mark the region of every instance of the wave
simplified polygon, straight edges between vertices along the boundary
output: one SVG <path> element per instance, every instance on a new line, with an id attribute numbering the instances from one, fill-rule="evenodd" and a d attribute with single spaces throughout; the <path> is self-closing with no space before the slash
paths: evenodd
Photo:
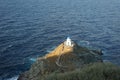
<path id="1" fill-rule="evenodd" d="M 30 58 L 29 60 L 33 62 L 34 62 L 38 59 L 36 58 Z"/>
<path id="2" fill-rule="evenodd" d="M 18 74 L 17 76 L 11 77 L 13 78 L 3 79 L 6 80 L 17 80 L 19 76 Z"/>
<path id="3" fill-rule="evenodd" d="M 78 42 L 79 45 L 84 46 L 90 46 L 90 42 L 88 41 L 82 40 Z"/>
<path id="4" fill-rule="evenodd" d="M 52 47 L 48 49 L 47 50 L 48 54 L 49 53 L 55 49 L 57 47 L 55 46 Z"/>

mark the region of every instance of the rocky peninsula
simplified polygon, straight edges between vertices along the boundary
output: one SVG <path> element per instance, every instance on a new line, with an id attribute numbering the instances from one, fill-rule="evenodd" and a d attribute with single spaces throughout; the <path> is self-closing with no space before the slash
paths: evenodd
<path id="1" fill-rule="evenodd" d="M 87 65 L 95 63 L 103 64 L 102 57 L 101 59 L 102 51 L 100 50 L 92 50 L 85 47 L 83 47 L 74 42 L 69 38 L 67 38 L 66 41 L 65 41 L 59 45 L 51 52 L 42 57 L 39 57 L 35 63 L 31 66 L 30 70 L 23 73 L 19 76 L 18 80 L 81 80 L 79 79 L 62 79 L 58 78 L 60 79 L 53 77 L 54 78 L 50 78 L 48 77 L 52 74 L 54 74 L 54 76 L 58 76 L 58 74 L 62 74 L 66 75 L 66 73 L 72 73 L 77 70 L 78 71 L 83 71 L 80 69 L 83 69 Z M 82 80 L 86 80 L 88 79 L 84 79 Z M 92 80 L 90 79 L 89 79 L 87 80 Z M 94 80 L 96 80 L 95 78 Z"/>

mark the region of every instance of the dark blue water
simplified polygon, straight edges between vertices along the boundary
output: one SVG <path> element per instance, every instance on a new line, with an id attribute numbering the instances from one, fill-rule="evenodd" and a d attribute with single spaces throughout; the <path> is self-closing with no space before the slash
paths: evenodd
<path id="1" fill-rule="evenodd" d="M 103 57 L 104 61 L 109 61 L 114 63 L 118 65 L 120 65 L 120 0 L 0 0 L 0 80 L 15 80 L 20 73 L 29 69 L 30 65 L 32 64 L 36 57 L 42 56 L 48 52 L 51 48 L 53 48 L 58 45 L 63 41 L 64 41 L 68 34 L 71 36 L 72 40 L 73 40 L 79 43 L 82 41 L 87 41 L 90 43 L 89 46 L 99 49 L 102 49 L 104 53 Z"/>

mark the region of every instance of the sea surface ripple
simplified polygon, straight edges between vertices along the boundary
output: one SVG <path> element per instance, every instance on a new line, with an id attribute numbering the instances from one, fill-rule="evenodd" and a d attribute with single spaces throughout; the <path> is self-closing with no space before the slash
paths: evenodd
<path id="1" fill-rule="evenodd" d="M 37 57 L 42 56 L 47 53 L 58 45 L 65 40 L 68 35 L 75 41 L 81 45 L 87 46 L 98 49 L 102 49 L 104 53 L 103 57 L 104 61 L 109 61 L 114 63 L 118 65 L 120 65 L 120 0 L 0 0 L 0 80 L 12 80 L 17 78 L 16 75 L 18 75 L 24 71 L 28 70 L 30 66 L 34 61 Z M 89 42 L 89 45 L 85 43 L 85 42 Z"/>

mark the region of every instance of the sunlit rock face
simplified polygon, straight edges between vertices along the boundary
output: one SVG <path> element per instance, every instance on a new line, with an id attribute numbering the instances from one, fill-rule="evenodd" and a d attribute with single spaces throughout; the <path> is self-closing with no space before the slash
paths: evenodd
<path id="1" fill-rule="evenodd" d="M 62 43 L 51 52 L 42 57 L 39 57 L 35 63 L 31 66 L 30 70 L 25 72 L 26 73 L 21 74 L 19 78 L 17 79 L 20 80 L 38 80 L 43 79 L 48 75 L 54 72 L 63 73 L 68 71 L 72 71 L 78 68 L 84 67 L 83 66 L 83 65 L 96 62 L 102 62 L 101 55 L 102 54 L 101 51 L 93 50 L 87 49 L 89 48 L 82 47 L 78 45 L 69 38 L 67 38 L 67 40 Z"/>

